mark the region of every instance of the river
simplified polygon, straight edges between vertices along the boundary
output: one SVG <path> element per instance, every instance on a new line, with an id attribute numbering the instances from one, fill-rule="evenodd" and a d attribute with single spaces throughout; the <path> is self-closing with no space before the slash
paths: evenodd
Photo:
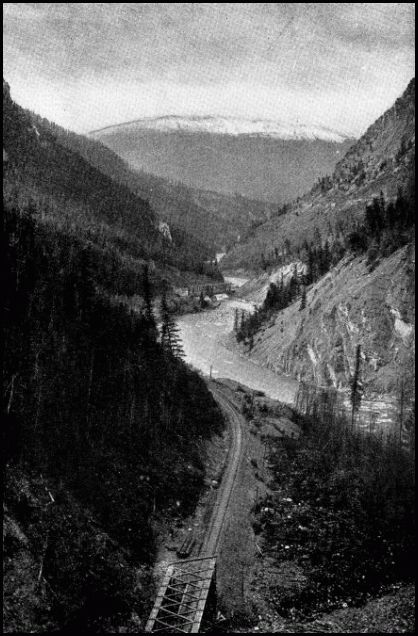
<path id="1" fill-rule="evenodd" d="M 253 389 L 263 391 L 266 396 L 293 405 L 299 383 L 294 378 L 274 372 L 260 365 L 254 360 L 248 358 L 231 345 L 231 332 L 233 328 L 235 308 L 252 311 L 253 304 L 241 299 L 233 299 L 222 302 L 218 308 L 201 312 L 179 316 L 177 322 L 182 340 L 187 362 L 206 375 L 212 374 L 213 378 L 229 378 Z M 377 424 L 388 430 L 397 419 L 396 408 L 393 398 L 383 396 L 378 399 L 363 399 L 359 415 L 359 427 L 372 428 Z M 344 394 L 344 400 L 348 412 L 351 410 L 347 394 Z M 234 282 L 236 286 L 244 283 L 247 279 L 240 279 Z"/>
<path id="2" fill-rule="evenodd" d="M 218 308 L 198 313 L 182 315 L 178 317 L 177 322 L 180 331 L 187 362 L 208 376 L 211 371 L 214 378 L 228 378 L 254 389 L 263 391 L 269 397 L 288 403 L 293 403 L 298 385 L 297 381 L 290 377 L 278 374 L 257 364 L 232 348 L 228 347 L 228 337 L 233 329 L 234 315 L 235 308 L 251 310 L 253 305 L 238 299 L 223 301 Z"/>

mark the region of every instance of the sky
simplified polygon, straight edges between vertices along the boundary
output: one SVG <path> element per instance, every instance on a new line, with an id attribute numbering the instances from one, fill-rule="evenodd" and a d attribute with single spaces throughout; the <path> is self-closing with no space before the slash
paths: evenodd
<path id="1" fill-rule="evenodd" d="M 12 97 L 20 104 L 69 129 L 83 133 L 109 125 L 142 118 L 167 115 L 210 115 L 322 125 L 357 137 L 396 100 L 414 75 L 414 3 L 39 3 L 4 3 L 3 75 L 11 87 Z"/>

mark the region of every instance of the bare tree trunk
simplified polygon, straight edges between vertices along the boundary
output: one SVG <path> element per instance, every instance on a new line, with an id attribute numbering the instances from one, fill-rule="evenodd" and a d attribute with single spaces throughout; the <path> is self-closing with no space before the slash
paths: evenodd
<path id="1" fill-rule="evenodd" d="M 14 395 L 14 386 L 16 378 L 18 374 L 17 373 L 12 376 L 12 377 L 10 385 L 10 391 L 8 403 L 7 408 L 7 414 L 9 414 L 11 409 L 12 404 Z"/>
<path id="2" fill-rule="evenodd" d="M 133 428 L 135 410 L 136 402 L 135 392 L 134 394 L 131 402 L 130 411 L 130 444 L 132 448 L 133 440 Z"/>
<path id="3" fill-rule="evenodd" d="M 93 377 L 94 363 L 95 355 L 95 351 L 93 350 L 91 355 L 90 362 L 89 379 L 88 383 L 87 398 L 87 403 L 86 408 L 87 414 L 86 415 L 87 428 L 89 427 L 90 417 L 90 401 L 92 389 Z"/>
<path id="4" fill-rule="evenodd" d="M 403 377 L 401 380 L 399 400 L 400 411 L 399 414 L 399 446 L 401 446 L 402 440 L 402 433 L 404 414 L 405 391 L 405 381 Z"/>

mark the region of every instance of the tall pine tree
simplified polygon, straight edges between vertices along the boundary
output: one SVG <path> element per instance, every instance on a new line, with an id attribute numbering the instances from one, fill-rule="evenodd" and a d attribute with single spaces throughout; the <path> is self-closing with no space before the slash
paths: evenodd
<path id="1" fill-rule="evenodd" d="M 169 311 L 166 292 L 164 288 L 161 299 L 161 317 L 162 321 L 161 332 L 161 345 L 166 353 L 180 359 L 184 358 L 185 355 L 181 340 L 179 333 L 179 329 L 173 317 Z"/>
<path id="2" fill-rule="evenodd" d="M 360 374 L 361 352 L 361 345 L 357 345 L 356 352 L 355 365 L 354 372 L 351 384 L 351 389 L 350 400 L 352 408 L 352 427 L 354 427 L 355 414 L 359 409 L 361 401 L 361 389 Z"/>
<path id="3" fill-rule="evenodd" d="M 306 308 L 306 290 L 305 285 L 302 290 L 301 301 L 299 309 L 300 312 Z"/>
<path id="4" fill-rule="evenodd" d="M 153 310 L 152 303 L 152 290 L 150 281 L 149 270 L 149 265 L 145 263 L 143 270 L 142 287 L 143 285 L 143 296 L 145 304 L 145 316 L 150 322 L 154 322 Z"/>

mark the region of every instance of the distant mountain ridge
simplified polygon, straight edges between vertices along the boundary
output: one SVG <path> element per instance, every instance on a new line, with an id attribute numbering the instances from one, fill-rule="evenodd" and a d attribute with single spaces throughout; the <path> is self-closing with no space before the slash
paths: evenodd
<path id="1" fill-rule="evenodd" d="M 291 200 L 307 191 L 317 179 L 333 171 L 336 163 L 345 153 L 355 140 L 340 132 L 318 126 L 307 126 L 299 123 L 218 117 L 188 117 L 167 116 L 137 120 L 90 132 L 91 139 L 99 140 L 115 152 L 137 170 L 183 184 L 194 189 L 210 191 L 229 196 L 237 194 L 253 200 L 260 200 L 279 205 Z"/>
<path id="2" fill-rule="evenodd" d="M 120 127 L 133 129 L 156 130 L 163 132 L 207 133 L 207 134 L 264 136 L 277 139 L 292 140 L 320 140 L 338 143 L 354 139 L 350 135 L 324 126 L 301 124 L 297 122 L 257 119 L 249 119 L 233 117 L 211 116 L 189 116 L 168 115 L 157 117 L 148 117 L 116 125 L 109 126 L 90 132 L 90 136 L 94 137 L 99 134 L 110 134 Z"/>

